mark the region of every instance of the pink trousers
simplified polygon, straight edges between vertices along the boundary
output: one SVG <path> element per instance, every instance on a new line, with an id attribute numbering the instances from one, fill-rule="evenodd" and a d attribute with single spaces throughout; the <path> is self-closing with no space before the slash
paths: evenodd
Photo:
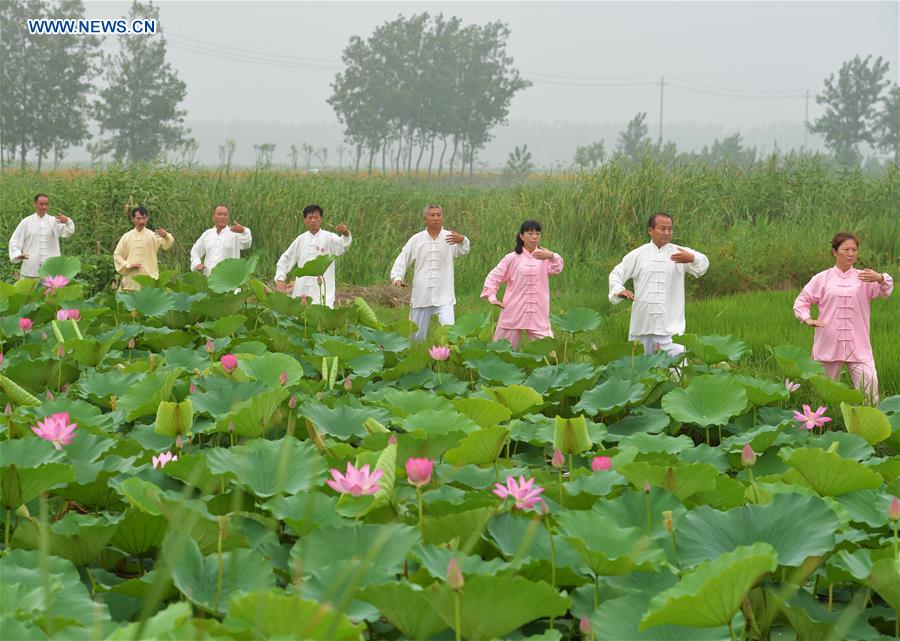
<path id="1" fill-rule="evenodd" d="M 874 360 L 864 362 L 851 362 L 839 361 L 821 362 L 827 376 L 837 381 L 840 377 L 841 369 L 841 365 L 846 365 L 851 377 L 853 384 L 856 389 L 862 389 L 866 396 L 867 400 L 871 400 L 872 405 L 877 405 L 879 401 L 878 392 L 878 380 Z"/>
<path id="2" fill-rule="evenodd" d="M 534 340 L 545 337 L 553 337 L 552 331 L 546 332 L 523 329 L 508 329 L 497 326 L 496 330 L 493 337 L 494 341 L 508 339 L 514 349 L 518 349 L 520 338 L 520 333 L 523 332 L 527 334 L 530 340 Z"/>

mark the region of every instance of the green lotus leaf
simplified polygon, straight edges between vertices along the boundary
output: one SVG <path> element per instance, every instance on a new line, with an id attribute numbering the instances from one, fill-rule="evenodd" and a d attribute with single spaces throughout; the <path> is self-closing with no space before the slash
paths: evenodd
<path id="1" fill-rule="evenodd" d="M 842 639 L 846 641 L 859 641 L 878 638 L 878 632 L 860 616 L 846 616 L 851 613 L 842 608 L 830 612 L 818 602 L 814 597 L 804 590 L 795 591 L 788 599 L 776 590 L 766 589 L 765 594 L 785 617 L 801 639 Z"/>
<path id="2" fill-rule="evenodd" d="M 687 450 L 692 454 L 697 452 L 693 440 L 684 434 L 674 437 L 664 434 L 653 435 L 644 433 L 640 433 L 622 438 L 619 442 L 619 448 L 633 447 L 642 453 L 661 453 L 678 454 Z M 714 453 L 718 453 L 716 449 L 709 448 Z"/>
<path id="3" fill-rule="evenodd" d="M 837 453 L 815 448 L 794 449 L 784 459 L 802 478 L 804 482 L 821 496 L 838 496 L 859 490 L 880 488 L 884 480 L 877 472 L 858 462 L 844 458 Z"/>
<path id="4" fill-rule="evenodd" d="M 442 546 L 420 545 L 413 549 L 412 553 L 432 577 L 441 581 L 446 581 L 448 564 L 452 558 L 456 559 L 464 575 L 475 574 L 493 575 L 498 574 L 507 569 L 507 564 L 501 559 L 492 559 L 488 561 L 483 560 L 480 556 L 463 554 L 462 552 L 448 549 Z"/>
<path id="5" fill-rule="evenodd" d="M 724 336 L 717 335 L 699 336 L 695 334 L 685 334 L 676 338 L 675 342 L 683 345 L 692 353 L 705 363 L 710 365 L 725 361 L 736 362 L 749 351 L 749 346 L 742 341 L 730 335 Z"/>
<path id="6" fill-rule="evenodd" d="M 607 433 L 604 437 L 604 441 L 616 442 L 629 435 L 639 433 L 648 433 L 652 434 L 661 432 L 669 426 L 670 419 L 663 409 L 646 407 L 639 407 L 622 419 L 611 425 L 607 428 Z"/>
<path id="7" fill-rule="evenodd" d="M 449 450 L 445 453 L 444 460 L 449 463 L 458 467 L 469 464 L 480 465 L 493 463 L 500 454 L 509 434 L 509 430 L 501 425 L 479 429 L 466 435 L 455 448 Z"/>
<path id="8" fill-rule="evenodd" d="M 298 407 L 298 413 L 312 421 L 318 429 L 340 440 L 348 440 L 354 437 L 362 437 L 366 436 L 365 422 L 371 417 L 381 422 L 387 422 L 389 418 L 385 411 L 372 408 L 364 408 L 346 404 L 339 404 L 332 408 L 318 402 L 305 402 Z"/>
<path id="9" fill-rule="evenodd" d="M 163 554 L 172 570 L 172 580 L 180 592 L 197 607 L 212 613 L 224 613 L 228 611 L 227 605 L 232 595 L 242 592 L 275 587 L 275 576 L 271 563 L 259 552 L 247 548 L 221 553 L 221 574 L 218 554 L 203 555 L 196 542 L 191 537 L 181 536 L 166 540 Z"/>
<path id="10" fill-rule="evenodd" d="M 616 378 L 611 378 L 584 393 L 579 402 L 572 409 L 576 412 L 584 412 L 590 416 L 594 416 L 599 413 L 608 414 L 642 401 L 646 392 L 646 386 L 639 382 Z"/>
<path id="11" fill-rule="evenodd" d="M 106 372 L 98 372 L 94 370 L 89 370 L 79 379 L 79 387 L 83 397 L 93 396 L 99 399 L 107 399 L 113 396 L 120 398 L 130 389 L 135 386 L 145 375 L 144 373 L 125 373 L 114 370 Z"/>
<path id="12" fill-rule="evenodd" d="M 200 316 L 203 318 L 216 319 L 234 315 L 242 311 L 243 304 L 248 295 L 244 293 L 236 294 L 226 294 L 228 293 L 210 297 L 203 297 L 192 301 L 190 305 L 189 312 Z M 301 307 L 299 299 L 293 299 L 283 294 L 273 292 L 273 297 L 277 294 L 283 297 L 295 305 L 298 311 Z"/>
<path id="13" fill-rule="evenodd" d="M 824 368 L 821 363 L 811 359 L 808 350 L 794 345 L 780 345 L 771 349 L 777 361 L 781 367 L 786 377 L 795 379 L 798 378 L 808 379 L 814 375 L 824 375 Z"/>
<path id="14" fill-rule="evenodd" d="M 507 421 L 511 418 L 511 413 L 509 409 L 500 403 L 488 399 L 476 398 L 461 398 L 451 401 L 456 410 L 469 418 L 483 428 L 490 427 Z"/>
<path id="15" fill-rule="evenodd" d="M 362 625 L 354 625 L 347 616 L 328 603 L 319 603 L 273 590 L 258 590 L 244 594 L 237 594 L 231 598 L 227 615 L 222 625 L 237 638 L 272 639 L 285 640 L 362 641 Z"/>
<path id="16" fill-rule="evenodd" d="M 132 421 L 139 418 L 156 414 L 160 403 L 171 398 L 172 391 L 182 371 L 177 368 L 170 371 L 162 371 L 150 372 L 140 380 L 138 384 L 129 387 L 117 401 L 117 409 L 123 412 L 128 420 Z"/>
<path id="17" fill-rule="evenodd" d="M 174 402 L 164 401 L 160 402 L 156 415 L 155 430 L 157 433 L 172 437 L 180 435 L 185 435 L 189 433 L 193 424 L 193 407 L 190 399 L 186 399 L 178 403 Z"/>
<path id="18" fill-rule="evenodd" d="M 80 372 L 78 365 L 70 360 L 64 360 L 40 358 L 35 358 L 27 360 L 22 360 L 4 367 L 5 375 L 0 375 L 0 386 L 9 398 L 15 405 L 24 406 L 35 406 L 35 399 L 30 393 L 44 394 L 44 390 L 52 389 L 56 390 L 58 385 L 74 383 L 78 379 Z"/>
<path id="19" fill-rule="evenodd" d="M 89 565 L 97 559 L 114 534 L 121 519 L 121 515 L 115 517 L 86 515 L 69 512 L 63 518 L 48 525 L 42 525 L 35 519 L 27 519 L 21 522 L 15 531 L 12 545 L 29 549 L 39 549 L 42 529 L 48 541 L 50 554 L 68 559 L 77 566 Z"/>
<path id="20" fill-rule="evenodd" d="M 395 485 L 398 445 L 389 441 L 379 456 L 373 470 L 381 470 L 382 475 L 379 481 L 379 488 L 374 496 L 374 500 L 369 510 L 370 511 L 377 509 L 391 502 Z"/>
<path id="21" fill-rule="evenodd" d="M 573 475 L 573 480 L 562 485 L 567 494 L 574 496 L 584 493 L 596 496 L 607 496 L 616 488 L 628 484 L 627 480 L 622 476 L 614 471 L 599 472 L 593 473 L 588 470 L 576 469 Z"/>
<path id="22" fill-rule="evenodd" d="M 808 379 L 812 386 L 827 404 L 850 403 L 862 403 L 865 397 L 862 391 L 848 387 L 847 385 L 823 375 L 813 375 Z"/>
<path id="23" fill-rule="evenodd" d="M 270 389 L 263 383 L 258 381 L 250 382 L 233 381 L 214 376 L 203 379 L 204 392 L 196 392 L 190 396 L 196 413 L 207 414 L 215 418 L 219 418 L 229 413 L 233 407 L 254 397 Z"/>
<path id="24" fill-rule="evenodd" d="M 193 613 L 191 605 L 186 602 L 177 602 L 169 605 L 144 621 L 139 621 L 120 627 L 107 637 L 105 641 L 131 641 L 139 637 L 145 639 L 161 639 L 184 623 L 190 621 Z"/>
<path id="25" fill-rule="evenodd" d="M 479 426 L 463 414 L 456 411 L 451 406 L 448 410 L 424 410 L 408 416 L 402 420 L 401 426 L 405 430 L 411 432 L 419 430 L 429 434 L 445 434 L 457 432 L 472 433 L 479 431 Z"/>
<path id="26" fill-rule="evenodd" d="M 286 385 L 296 385 L 303 378 L 303 369 L 297 360 L 287 354 L 267 353 L 257 358 L 247 357 L 239 358 L 241 370 L 254 380 L 260 381 L 273 388 L 282 387 Z M 281 382 L 282 373 L 288 377 L 286 383 Z"/>
<path id="27" fill-rule="evenodd" d="M 742 433 L 723 439 L 721 443 L 721 449 L 728 451 L 739 451 L 744 445 L 749 443 L 756 454 L 761 454 L 773 446 L 778 438 L 783 432 L 796 429 L 793 424 L 785 422 L 779 425 L 761 425 Z"/>
<path id="28" fill-rule="evenodd" d="M 135 476 L 133 476 L 125 479 L 116 485 L 116 489 L 125 499 L 130 505 L 150 515 L 160 515 L 163 513 L 162 500 L 162 490 L 156 485 Z"/>
<path id="29" fill-rule="evenodd" d="M 900 583 L 897 579 L 900 574 L 900 559 L 896 558 L 886 557 L 875 561 L 872 565 L 870 573 L 865 583 L 879 594 L 895 612 L 900 611 Z"/>
<path id="30" fill-rule="evenodd" d="M 429 594 L 416 584 L 404 582 L 368 586 L 359 592 L 359 597 L 375 606 L 383 615 L 409 639 L 425 640 L 448 627 L 441 617 L 432 607 Z M 443 573 L 446 574 L 446 566 Z"/>
<path id="31" fill-rule="evenodd" d="M 0 373 L 0 387 L 6 395 L 15 405 L 36 407 L 41 405 L 41 401 L 34 396 L 15 382 Z"/>
<path id="32" fill-rule="evenodd" d="M 461 616 L 460 631 L 463 637 L 470 641 L 489 640 L 505 636 L 531 621 L 548 617 L 564 616 L 572 601 L 562 596 L 547 583 L 529 581 L 521 577 L 475 575 L 465 578 L 465 584 L 459 595 Z M 446 587 L 431 594 L 431 602 L 449 627 L 454 627 L 454 600 L 450 590 Z"/>
<path id="33" fill-rule="evenodd" d="M 713 559 L 738 547 L 760 542 L 768 543 L 775 548 L 780 566 L 799 567 L 810 557 L 826 554 L 835 547 L 835 533 L 841 525 L 834 513 L 823 500 L 817 497 L 791 494 L 775 494 L 771 503 L 764 505 L 749 505 L 722 512 L 706 506 L 696 507 L 685 515 L 677 525 L 678 556 L 683 567 L 692 566 L 702 561 Z"/>
<path id="34" fill-rule="evenodd" d="M 148 317 L 163 317 L 175 308 L 174 296 L 171 292 L 151 287 L 147 287 L 133 292 L 123 293 L 117 293 L 116 297 L 127 309 Z"/>
<path id="35" fill-rule="evenodd" d="M 70 465 L 62 463 L 49 463 L 39 466 L 20 469 L 16 464 L 12 464 L 0 471 L 0 481 L 3 485 L 0 489 L 3 505 L 7 509 L 14 509 L 33 500 L 45 492 L 54 488 L 61 487 L 73 481 L 75 477 L 74 468 Z"/>
<path id="36" fill-rule="evenodd" d="M 370 345 L 361 341 L 352 341 L 347 337 L 336 338 L 323 334 L 318 334 L 313 337 L 315 344 L 314 356 L 337 356 L 341 363 L 348 362 L 362 355 L 374 353 Z"/>
<path id="37" fill-rule="evenodd" d="M 598 312 L 593 309 L 587 308 L 573 308 L 561 315 L 551 314 L 551 319 L 553 323 L 558 329 L 574 333 L 591 331 L 597 328 L 603 320 Z"/>
<path id="38" fill-rule="evenodd" d="M 514 384 L 503 387 L 493 387 L 485 388 L 485 392 L 491 396 L 494 400 L 508 408 L 514 417 L 520 416 L 532 409 L 543 404 L 543 397 L 531 388 L 522 385 Z"/>
<path id="39" fill-rule="evenodd" d="M 207 451 L 207 464 L 212 474 L 230 474 L 259 497 L 270 497 L 281 493 L 294 494 L 322 484 L 326 475 L 326 465 L 310 441 L 299 441 L 294 438 L 284 438 L 274 441 L 258 439 L 246 445 L 229 448 L 212 448 Z"/>
<path id="40" fill-rule="evenodd" d="M 391 573 L 400 573 L 409 552 L 417 544 L 421 542 L 420 533 L 414 528 L 403 524 L 393 523 L 384 525 L 366 524 L 359 525 L 323 526 L 313 531 L 298 541 L 291 550 L 290 557 L 291 567 L 301 567 L 304 573 L 311 573 L 314 569 L 354 558 L 373 563 Z"/>
<path id="41" fill-rule="evenodd" d="M 648 497 L 642 490 L 628 490 L 622 492 L 613 499 L 595 503 L 591 511 L 600 517 L 599 521 L 615 524 L 618 528 L 627 529 L 638 528 L 644 534 L 656 539 L 669 537 L 663 518 L 663 512 L 671 511 L 677 528 L 681 515 L 687 511 L 677 498 L 668 492 L 652 491 Z M 648 528 L 647 511 L 648 502 L 650 519 Z"/>
<path id="42" fill-rule="evenodd" d="M 205 369 L 210 363 L 208 354 L 204 351 L 202 352 L 192 347 L 184 347 L 176 346 L 163 350 L 162 355 L 165 360 L 167 367 L 179 367 L 186 371 L 201 370 Z"/>
<path id="43" fill-rule="evenodd" d="M 296 267 L 289 272 L 288 276 L 294 278 L 299 278 L 309 276 L 319 276 L 323 275 L 335 260 L 334 256 L 328 254 L 324 254 L 308 261 L 302 266 Z"/>
<path id="44" fill-rule="evenodd" d="M 564 454 L 579 454 L 590 449 L 593 445 L 588 430 L 586 420 L 584 416 L 580 416 L 572 418 L 563 418 L 557 415 L 555 419 L 554 447 L 559 450 Z"/>
<path id="45" fill-rule="evenodd" d="M 879 403 L 878 408 L 888 414 L 900 413 L 900 395 L 894 395 L 884 399 Z"/>
<path id="46" fill-rule="evenodd" d="M 560 533 L 571 546 L 576 550 L 593 574 L 597 576 L 611 576 L 640 571 L 652 571 L 665 560 L 665 555 L 653 540 L 644 535 L 643 529 L 611 527 L 601 514 L 588 511 L 565 511 L 558 518 Z"/>
<path id="47" fill-rule="evenodd" d="M 386 406 L 394 415 L 406 416 L 428 410 L 453 410 L 453 405 L 450 400 L 422 389 L 410 390 L 403 390 L 392 387 L 386 387 L 374 393 L 366 395 L 365 400 Z"/>
<path id="48" fill-rule="evenodd" d="M 285 497 L 277 496 L 262 504 L 263 508 L 267 510 L 276 518 L 283 521 L 299 536 L 303 536 L 318 527 L 343 525 L 347 523 L 336 511 L 337 498 L 320 492 L 310 491 Z"/>
<path id="49" fill-rule="evenodd" d="M 787 401 L 789 397 L 789 393 L 782 383 L 774 382 L 751 376 L 743 375 L 739 375 L 734 377 L 744 388 L 748 398 L 748 402 L 753 406 L 758 407 L 777 402 Z"/>
<path id="50" fill-rule="evenodd" d="M 463 361 L 464 365 L 473 370 L 483 379 L 502 383 L 506 382 L 521 383 L 525 380 L 526 376 L 517 366 L 507 362 L 492 353 L 480 358 L 470 358 Z"/>
<path id="51" fill-rule="evenodd" d="M 637 592 L 611 599 L 604 599 L 590 617 L 590 621 L 598 641 L 732 641 L 732 637 L 727 627 L 711 628 L 702 628 L 679 625 L 660 625 L 641 631 L 640 622 L 653 595 L 649 592 Z"/>
<path id="52" fill-rule="evenodd" d="M 843 402 L 840 405 L 846 428 L 849 433 L 861 435 L 870 445 L 874 445 L 889 438 L 892 432 L 890 422 L 886 414 L 877 408 L 866 406 L 851 406 Z"/>
<path id="53" fill-rule="evenodd" d="M 655 596 L 651 601 L 647 612 L 641 622 L 641 629 L 663 624 L 675 624 L 702 627 L 716 627 L 730 624 L 748 592 L 767 574 L 774 571 L 779 564 L 775 550 L 770 544 L 760 542 L 750 546 L 741 546 L 712 560 L 703 562 L 691 571 L 685 574 L 676 585 Z"/>
<path id="54" fill-rule="evenodd" d="M 478 508 L 436 517 L 426 513 L 424 522 L 423 535 L 424 542 L 436 545 L 458 539 L 461 545 L 473 544 L 480 540 L 493 514 L 493 509 L 485 507 Z"/>
<path id="55" fill-rule="evenodd" d="M 255 271 L 258 255 L 253 255 L 249 259 L 233 258 L 224 259 L 213 268 L 208 277 L 208 283 L 209 289 L 216 293 L 225 293 L 232 292 L 246 283 L 251 274 Z"/>
<path id="56" fill-rule="evenodd" d="M 490 536 L 500 550 L 512 563 L 520 560 L 526 562 L 535 560 L 550 561 L 551 555 L 548 532 L 543 522 L 536 519 L 523 518 L 504 513 L 492 517 L 487 526 Z M 564 536 L 557 534 L 553 540 L 557 569 L 564 568 L 583 569 L 585 562 Z"/>
<path id="57" fill-rule="evenodd" d="M 714 466 L 704 463 L 681 464 L 674 466 L 654 465 L 646 461 L 637 461 L 617 467 L 617 471 L 631 482 L 634 487 L 639 489 L 649 482 L 652 487 L 660 487 L 672 493 L 682 501 L 698 493 L 715 491 L 716 481 L 719 472 Z"/>
<path id="58" fill-rule="evenodd" d="M 55 256 L 47 259 L 42 263 L 39 269 L 39 275 L 41 279 L 50 276 L 62 275 L 71 281 L 81 270 L 81 263 L 77 256 Z"/>
<path id="59" fill-rule="evenodd" d="M 239 436 L 254 437 L 261 437 L 268 428 L 270 420 L 281 405 L 288 397 L 290 393 L 287 388 L 279 387 L 259 394 L 232 407 L 229 413 L 216 421 L 215 432 L 229 432 L 233 428 L 234 433 Z"/>
<path id="60" fill-rule="evenodd" d="M 89 338 L 85 339 L 73 338 L 67 340 L 65 344 L 66 353 L 77 362 L 88 367 L 96 367 L 102 362 L 111 348 L 113 341 L 100 341 Z"/>
<path id="61" fill-rule="evenodd" d="M 27 438 L 0 440 L 0 467 L 4 468 L 14 464 L 20 469 L 38 467 L 48 463 L 59 462 L 66 458 L 65 452 L 57 449 L 48 441 L 33 438 L 30 434 Z"/>
<path id="62" fill-rule="evenodd" d="M 742 385 L 728 376 L 702 375 L 691 380 L 686 388 L 677 388 L 666 394 L 661 401 L 662 407 L 667 413 L 678 421 L 690 423 L 705 427 L 716 425 L 725 425 L 731 417 L 741 413 L 747 405 L 747 396 Z"/>
<path id="63" fill-rule="evenodd" d="M 587 387 L 595 375 L 597 370 L 589 363 L 581 362 L 577 363 L 563 363 L 556 365 L 551 365 L 537 368 L 530 374 L 523 384 L 533 389 L 540 394 L 545 395 L 553 391 L 561 391 L 572 396 L 581 394 Z"/>
<path id="64" fill-rule="evenodd" d="M 139 342 L 140 347 L 151 350 L 155 352 L 160 352 L 172 347 L 184 347 L 192 345 L 197 337 L 193 333 L 181 330 L 173 330 L 166 327 L 146 327 L 142 333 Z"/>
<path id="65" fill-rule="evenodd" d="M 146 557 L 162 543 L 168 528 L 168 521 L 162 515 L 153 515 L 132 507 L 126 509 L 120 522 L 110 542 L 115 547 L 135 557 Z"/>
<path id="66" fill-rule="evenodd" d="M 491 313 L 482 313 L 474 312 L 465 314 L 458 318 L 448 332 L 448 337 L 453 340 L 456 340 L 467 336 L 476 335 L 491 324 Z"/>
<path id="67" fill-rule="evenodd" d="M 231 336 L 244 326 L 247 320 L 246 316 L 242 314 L 235 314 L 215 319 L 212 321 L 208 321 L 200 324 L 200 327 L 210 333 L 212 337 L 220 339 L 226 337 Z"/>

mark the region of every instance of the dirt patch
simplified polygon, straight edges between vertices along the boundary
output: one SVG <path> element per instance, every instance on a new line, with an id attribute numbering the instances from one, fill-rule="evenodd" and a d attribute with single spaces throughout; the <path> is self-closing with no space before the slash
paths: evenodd
<path id="1" fill-rule="evenodd" d="M 396 308 L 409 307 L 410 295 L 410 287 L 399 288 L 389 284 L 366 286 L 357 286 L 342 284 L 338 286 L 335 298 L 336 305 L 352 305 L 355 298 L 360 297 L 371 305 Z"/>

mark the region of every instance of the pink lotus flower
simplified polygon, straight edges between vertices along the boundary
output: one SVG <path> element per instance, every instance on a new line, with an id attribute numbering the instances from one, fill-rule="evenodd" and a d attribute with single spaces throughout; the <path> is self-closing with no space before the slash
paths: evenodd
<path id="1" fill-rule="evenodd" d="M 26 317 L 21 317 L 18 322 L 19 329 L 25 332 L 30 331 L 33 326 L 33 321 Z"/>
<path id="2" fill-rule="evenodd" d="M 430 482 L 432 475 L 434 463 L 431 459 L 425 458 L 409 458 L 405 465 L 408 481 L 413 485 L 420 488 Z"/>
<path id="3" fill-rule="evenodd" d="M 513 475 L 506 478 L 506 485 L 497 482 L 493 491 L 501 500 L 511 496 L 515 501 L 515 507 L 523 510 L 533 508 L 536 504 L 544 502 L 540 495 L 545 489 L 540 486 L 534 486 L 534 477 L 530 478 L 526 481 L 523 475 L 519 475 L 518 483 Z"/>
<path id="4" fill-rule="evenodd" d="M 429 353 L 434 360 L 441 361 L 445 361 L 449 359 L 450 353 L 450 348 L 446 346 L 433 346 L 429 349 Z"/>
<path id="5" fill-rule="evenodd" d="M 76 309 L 68 309 L 67 312 L 69 320 L 80 321 L 80 310 Z"/>
<path id="6" fill-rule="evenodd" d="M 351 376 L 346 376 L 343 382 L 343 388 L 347 391 L 352 391 L 353 387 L 353 383 L 350 377 Z"/>
<path id="7" fill-rule="evenodd" d="M 455 556 L 449 561 L 446 576 L 446 582 L 451 589 L 458 591 L 464 586 L 464 578 Z"/>
<path id="8" fill-rule="evenodd" d="M 70 281 L 64 276 L 58 275 L 56 276 L 48 276 L 41 282 L 47 289 L 46 294 L 53 294 L 56 290 L 66 286 Z"/>
<path id="9" fill-rule="evenodd" d="M 55 400 L 55 398 L 51 390 L 47 389 L 45 395 L 46 399 L 51 402 Z"/>
<path id="10" fill-rule="evenodd" d="M 59 450 L 63 445 L 67 445 L 71 443 L 74 435 L 74 431 L 77 427 L 76 423 L 69 424 L 70 417 L 67 411 L 62 413 L 54 413 L 43 421 L 39 421 L 37 427 L 32 426 L 32 431 L 42 439 L 52 442 L 55 448 Z"/>
<path id="11" fill-rule="evenodd" d="M 554 448 L 553 454 L 551 458 L 551 466 L 556 469 L 560 469 L 564 466 L 565 458 L 562 452 L 559 448 Z"/>
<path id="12" fill-rule="evenodd" d="M 68 311 L 69 310 L 61 309 L 57 311 L 56 318 L 59 321 L 64 321 L 68 319 Z"/>
<path id="13" fill-rule="evenodd" d="M 597 456 L 593 458 L 591 466 L 594 472 L 601 471 L 608 471 L 612 469 L 612 461 L 611 457 L 603 456 Z"/>
<path id="14" fill-rule="evenodd" d="M 742 467 L 751 467 L 755 465 L 757 458 L 756 454 L 749 443 L 744 445 L 741 456 Z"/>
<path id="15" fill-rule="evenodd" d="M 0 352 L 0 365 L 1 367 L 4 360 L 4 356 L 2 352 Z"/>
<path id="16" fill-rule="evenodd" d="M 153 469 L 161 469 L 169 462 L 178 460 L 178 456 L 167 451 L 157 456 L 152 456 L 152 463 Z"/>
<path id="17" fill-rule="evenodd" d="M 584 635 L 589 635 L 591 632 L 591 625 L 590 621 L 587 616 L 582 616 L 579 620 L 579 631 Z"/>
<path id="18" fill-rule="evenodd" d="M 800 384 L 792 382 L 791 380 L 786 378 L 784 382 L 785 387 L 790 394 L 796 391 L 800 388 Z"/>
<path id="19" fill-rule="evenodd" d="M 895 495 L 892 499 L 888 509 L 888 516 L 889 520 L 895 521 L 900 520 L 900 500 Z"/>
<path id="20" fill-rule="evenodd" d="M 221 357 L 220 361 L 223 368 L 226 372 L 230 373 L 237 369 L 238 365 L 237 357 L 233 354 L 226 354 Z"/>
<path id="21" fill-rule="evenodd" d="M 832 421 L 831 418 L 824 416 L 824 412 L 828 410 L 826 406 L 821 406 L 813 413 L 809 405 L 803 404 L 803 413 L 794 410 L 794 419 L 801 423 L 804 428 L 811 430 L 817 427 L 823 427 L 826 422 Z"/>
<path id="22" fill-rule="evenodd" d="M 280 374 L 279 379 L 281 385 L 283 386 L 287 384 L 288 380 L 288 376 L 286 372 L 282 371 Z"/>
<path id="23" fill-rule="evenodd" d="M 288 405 L 290 409 L 294 409 L 297 407 L 298 401 L 297 396 L 292 394 L 290 398 L 289 397 Z"/>
<path id="24" fill-rule="evenodd" d="M 350 494 L 355 497 L 374 494 L 378 492 L 380 488 L 379 481 L 382 475 L 382 470 L 377 469 L 370 473 L 368 463 L 358 469 L 350 462 L 348 462 L 346 474 L 342 474 L 339 470 L 332 468 L 330 472 L 334 480 L 326 480 L 327 484 L 334 490 L 340 493 Z"/>
<path id="25" fill-rule="evenodd" d="M 205 347 L 206 351 L 211 354 L 215 351 L 215 348 L 214 344 L 211 340 L 207 340 Z"/>

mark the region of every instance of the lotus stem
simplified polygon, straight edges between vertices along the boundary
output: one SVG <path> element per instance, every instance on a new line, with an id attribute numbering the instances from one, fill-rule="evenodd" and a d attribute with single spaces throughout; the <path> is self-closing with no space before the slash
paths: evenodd
<path id="1" fill-rule="evenodd" d="M 52 638 L 55 630 L 54 620 L 51 615 L 53 595 L 51 589 L 49 562 L 49 507 L 46 493 L 42 493 L 40 501 L 38 531 L 39 535 L 40 569 L 43 581 L 44 597 L 44 614 L 47 625 L 46 633 L 48 638 Z"/>
<path id="2" fill-rule="evenodd" d="M 215 603 L 215 608 L 218 612 L 221 597 L 223 578 L 223 562 L 222 553 L 224 537 L 224 521 L 225 517 L 219 517 L 219 533 L 217 545 L 217 558 L 218 562 L 217 583 L 217 589 Z"/>
<path id="3" fill-rule="evenodd" d="M 758 491 L 752 471 L 752 468 L 747 468 L 750 485 L 752 490 L 753 498 L 754 503 L 759 504 L 759 496 Z"/>
<path id="4" fill-rule="evenodd" d="M 651 499 L 650 492 L 645 492 L 645 528 L 647 536 L 649 537 L 651 533 Z"/>
<path id="5" fill-rule="evenodd" d="M 461 641 L 461 617 L 460 596 L 459 591 L 455 590 L 453 591 L 454 597 L 454 615 L 455 641 Z"/>
<path id="6" fill-rule="evenodd" d="M 734 630 L 732 621 L 729 621 L 728 626 L 731 638 L 732 641 L 737 641 Z"/>
<path id="7" fill-rule="evenodd" d="M 10 545 L 10 526 L 11 510 L 7 508 L 5 518 L 5 529 L 4 536 L 5 550 L 8 550 Z"/>
<path id="8" fill-rule="evenodd" d="M 418 526 L 424 537 L 424 527 L 423 504 L 423 499 L 421 486 L 416 486 L 416 489 L 418 501 L 418 509 L 419 517 Z"/>
<path id="9" fill-rule="evenodd" d="M 563 492 L 562 469 L 558 470 L 559 486 L 559 498 L 560 508 L 564 507 Z M 571 466 L 570 469 L 571 471 Z"/>
<path id="10" fill-rule="evenodd" d="M 595 574 L 594 577 L 594 611 L 599 607 L 600 599 L 600 593 L 599 576 Z"/>
<path id="11" fill-rule="evenodd" d="M 832 612 L 833 600 L 833 583 L 830 582 L 828 588 L 828 612 Z"/>

